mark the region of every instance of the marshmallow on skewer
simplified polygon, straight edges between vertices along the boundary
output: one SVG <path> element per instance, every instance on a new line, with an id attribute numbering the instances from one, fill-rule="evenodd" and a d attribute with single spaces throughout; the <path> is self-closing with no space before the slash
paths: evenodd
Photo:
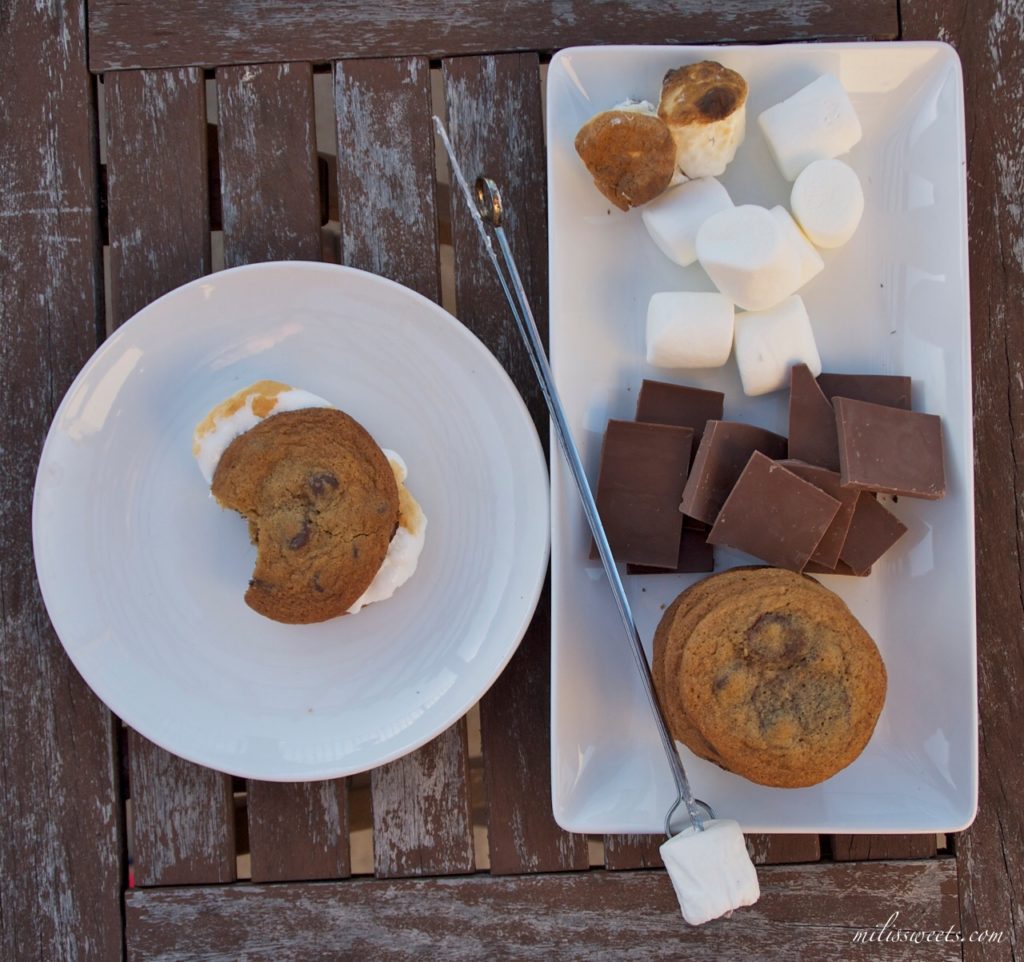
<path id="1" fill-rule="evenodd" d="M 833 158 L 846 153 L 861 139 L 862 133 L 857 115 L 841 82 L 832 74 L 825 74 L 789 98 L 767 109 L 759 115 L 758 122 L 775 162 L 786 179 L 793 182 L 807 165 L 816 160 Z"/>
<path id="2" fill-rule="evenodd" d="M 662 844 L 659 850 L 680 904 L 684 921 L 695 926 L 730 913 L 735 909 L 754 904 L 761 894 L 755 868 L 747 851 L 743 835 L 737 822 L 726 819 L 705 820 L 703 832 L 691 826 Z"/>
<path id="3" fill-rule="evenodd" d="M 647 361 L 654 366 L 672 368 L 710 368 L 725 365 L 732 350 L 734 319 L 734 305 L 720 293 L 690 292 L 661 292 L 653 295 L 649 303 L 646 329 Z"/>
<path id="4" fill-rule="evenodd" d="M 738 313 L 735 319 L 735 354 L 744 393 L 749 396 L 758 396 L 788 387 L 791 367 L 805 363 L 815 378 L 821 371 L 821 362 L 808 315 L 802 299 L 797 295 L 788 298 L 769 311 Z"/>
<path id="5" fill-rule="evenodd" d="M 770 212 L 796 250 L 800 261 L 800 275 L 798 285 L 798 290 L 824 269 L 824 261 L 785 207 L 778 205 L 770 210 Z"/>
<path id="6" fill-rule="evenodd" d="M 734 206 L 726 189 L 714 178 L 708 177 L 691 180 L 667 191 L 644 206 L 642 210 L 642 219 L 653 241 L 668 258 L 683 267 L 693 264 L 697 260 L 696 235 L 701 225 L 711 215 Z"/>
<path id="7" fill-rule="evenodd" d="M 807 166 L 796 179 L 790 196 L 793 214 L 806 235 L 816 246 L 823 248 L 836 248 L 846 243 L 856 231 L 864 210 L 864 196 L 857 174 L 842 161 L 830 159 L 816 161 Z"/>
<path id="8" fill-rule="evenodd" d="M 781 302 L 798 288 L 801 275 L 800 257 L 774 216 L 765 208 L 752 205 L 743 205 L 721 211 L 705 220 L 697 234 L 696 247 L 699 262 L 720 292 L 744 310 L 766 310 Z"/>

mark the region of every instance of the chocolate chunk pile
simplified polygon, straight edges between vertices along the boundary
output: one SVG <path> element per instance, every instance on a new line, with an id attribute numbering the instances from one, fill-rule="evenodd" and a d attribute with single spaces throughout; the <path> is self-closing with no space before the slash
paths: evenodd
<path id="1" fill-rule="evenodd" d="M 647 380 L 642 383 L 635 421 L 610 421 L 602 450 L 597 502 L 615 556 L 633 574 L 713 571 L 712 545 L 732 546 L 777 567 L 798 571 L 862 576 L 908 529 L 876 499 L 876 492 L 923 499 L 941 498 L 945 492 L 941 422 L 938 416 L 911 411 L 911 379 L 903 376 L 823 374 L 816 379 L 804 364 L 791 369 L 788 439 L 756 426 L 724 420 L 722 393 Z"/>

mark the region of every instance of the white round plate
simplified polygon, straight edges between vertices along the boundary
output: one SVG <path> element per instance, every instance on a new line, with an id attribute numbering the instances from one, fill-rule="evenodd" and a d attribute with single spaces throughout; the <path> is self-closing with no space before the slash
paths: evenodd
<path id="1" fill-rule="evenodd" d="M 419 747 L 461 717 L 489 687 L 513 654 L 531 618 L 545 577 L 548 549 L 548 482 L 543 452 L 527 409 L 499 363 L 471 333 L 439 306 L 395 283 L 354 269 L 293 262 L 255 265 L 221 272 L 177 289 L 145 308 L 110 337 L 80 373 L 58 410 L 42 453 L 33 506 L 33 536 L 39 581 L 50 617 L 72 660 L 98 696 L 125 722 L 164 748 L 195 762 L 236 775 L 282 781 L 323 779 L 367 770 Z M 290 627 L 260 617 L 242 601 L 255 557 L 243 519 L 214 502 L 191 454 L 192 428 L 214 404 L 262 377 L 279 380 L 321 395 L 359 420 L 382 446 L 396 450 L 409 465 L 408 485 L 428 516 L 427 542 L 414 576 L 391 599 L 326 623 Z"/>

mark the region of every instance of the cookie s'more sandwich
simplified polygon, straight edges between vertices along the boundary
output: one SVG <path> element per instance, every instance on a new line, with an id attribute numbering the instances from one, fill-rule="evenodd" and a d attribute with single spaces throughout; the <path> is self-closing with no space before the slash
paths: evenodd
<path id="1" fill-rule="evenodd" d="M 321 397 L 276 381 L 263 380 L 244 388 L 214 407 L 194 430 L 192 451 L 217 503 L 241 514 L 248 521 L 250 538 L 258 551 L 245 602 L 261 615 L 284 623 L 312 623 L 360 610 L 364 605 L 389 598 L 415 571 L 425 539 L 426 517 L 405 485 L 407 468 L 399 454 L 383 449 L 359 423 Z"/>

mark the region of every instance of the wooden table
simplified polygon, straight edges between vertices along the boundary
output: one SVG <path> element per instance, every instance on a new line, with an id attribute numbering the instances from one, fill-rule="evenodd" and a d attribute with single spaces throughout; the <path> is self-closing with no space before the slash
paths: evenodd
<path id="1" fill-rule="evenodd" d="M 1024 259 L 1024 15 L 1011 0 L 831 0 L 608 3 L 471 0 L 360 3 L 343 0 L 93 0 L 7 1 L 0 9 L 0 391 L 2 402 L 0 569 L 0 774 L 0 955 L 4 960 L 427 958 L 914 958 L 1020 959 L 1024 954 L 1024 765 L 1022 759 L 1024 668 L 1024 331 L 1020 305 Z M 972 829 L 940 842 L 933 836 L 754 836 L 764 895 L 756 907 L 694 931 L 683 926 L 652 837 L 576 837 L 552 823 L 548 793 L 548 604 L 545 598 L 515 659 L 474 713 L 425 748 L 360 778 L 304 786 L 246 782 L 189 764 L 151 745 L 112 717 L 72 669 L 46 617 L 33 571 L 29 506 L 40 445 L 65 388 L 107 332 L 161 293 L 220 266 L 210 230 L 222 231 L 224 265 L 283 258 L 335 259 L 394 278 L 436 300 L 443 295 L 438 256 L 453 257 L 457 314 L 496 352 L 523 391 L 543 433 L 546 417 L 463 208 L 437 189 L 430 115 L 439 97 L 463 162 L 496 175 L 518 207 L 512 240 L 538 314 L 546 310 L 546 235 L 540 67 L 553 49 L 573 44 L 827 39 L 947 39 L 961 52 L 967 87 L 977 491 L 981 742 L 981 811 Z M 896 911 L 902 929 L 999 933 L 1002 941 L 854 944 L 854 931 L 876 929 Z M 314 78 L 337 127 L 340 160 L 317 158 Z M 358 848 L 372 834 L 373 862 Z"/>

